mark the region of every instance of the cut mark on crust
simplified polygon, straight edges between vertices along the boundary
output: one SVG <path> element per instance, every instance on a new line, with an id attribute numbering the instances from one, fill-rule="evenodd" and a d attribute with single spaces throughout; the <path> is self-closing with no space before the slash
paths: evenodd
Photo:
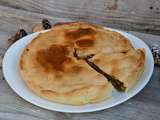
<path id="1" fill-rule="evenodd" d="M 114 87 L 119 91 L 123 92 L 126 90 L 126 86 L 125 88 L 124 83 L 119 80 L 113 76 L 112 76 L 108 74 L 102 70 L 96 65 L 92 62 L 91 62 L 87 59 L 86 58 L 84 59 L 89 66 L 99 73 L 105 76 L 109 82 L 111 82 Z"/>
<path id="2" fill-rule="evenodd" d="M 77 51 L 75 48 L 73 55 L 74 53 L 74 57 L 78 58 L 76 59 L 78 60 L 82 59 L 83 60 L 93 69 L 97 72 L 101 74 L 106 78 L 107 78 L 108 81 L 111 82 L 111 83 L 118 91 L 123 92 L 127 89 L 126 88 L 123 82 L 122 82 L 113 76 L 112 76 L 108 74 L 102 70 L 95 64 L 92 62 L 88 60 L 94 56 L 94 55 L 79 56 L 78 57 Z"/>
<path id="3" fill-rule="evenodd" d="M 78 60 L 87 58 L 85 59 L 89 59 L 91 58 L 96 54 L 91 54 L 82 56 L 78 56 L 77 51 L 76 47 L 74 50 L 73 56 Z"/>

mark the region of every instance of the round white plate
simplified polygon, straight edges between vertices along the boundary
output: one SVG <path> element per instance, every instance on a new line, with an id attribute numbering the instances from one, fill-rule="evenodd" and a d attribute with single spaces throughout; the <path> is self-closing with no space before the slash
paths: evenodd
<path id="1" fill-rule="evenodd" d="M 52 102 L 48 101 L 37 96 L 29 90 L 23 81 L 20 77 L 19 70 L 19 59 L 22 52 L 25 46 L 32 41 L 32 39 L 36 37 L 40 32 L 34 33 L 27 36 L 19 40 L 10 47 L 5 54 L 3 61 L 3 70 L 4 76 L 6 80 L 10 86 L 16 93 L 27 101 L 33 104 L 43 108 L 55 111 L 64 112 L 76 113 L 91 112 L 106 109 L 117 105 L 127 100 L 135 95 L 143 89 L 144 87 L 148 82 L 152 74 L 154 66 L 154 63 L 151 51 L 148 47 L 143 41 L 136 37 L 126 32 L 119 31 L 119 30 L 112 29 L 110 30 L 116 31 L 120 33 L 129 39 L 135 48 L 144 48 L 146 53 L 145 64 L 145 68 L 143 73 L 138 83 L 127 93 L 121 93 L 114 90 L 111 98 L 101 102 L 94 104 L 90 104 L 79 106 L 66 105 Z M 43 32 L 47 32 L 45 31 L 40 31 Z"/>

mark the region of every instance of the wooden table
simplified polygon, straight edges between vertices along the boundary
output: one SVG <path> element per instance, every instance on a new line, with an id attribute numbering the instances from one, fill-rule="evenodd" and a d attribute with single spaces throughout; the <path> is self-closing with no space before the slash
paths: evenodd
<path id="1" fill-rule="evenodd" d="M 159 10 L 160 4 L 159 0 L 135 0 L 133 3 L 133 0 L 116 0 L 111 2 L 110 0 L 81 0 L 81 2 L 77 0 L 48 0 L 44 1 L 40 0 L 16 0 L 12 1 L 8 0 L 0 0 L 0 61 L 1 63 L 4 54 L 7 49 L 7 39 L 10 34 L 14 34 L 19 28 L 23 28 L 27 30 L 27 32 L 31 32 L 31 27 L 37 23 L 43 18 L 47 18 L 52 21 L 52 23 L 59 21 L 67 21 L 80 20 L 89 21 L 101 24 L 105 26 L 110 26 L 116 28 L 120 28 L 124 30 L 127 30 L 131 33 L 139 37 L 143 40 L 149 45 L 156 44 L 160 44 L 160 36 L 135 32 L 132 31 L 138 31 L 156 34 L 160 34 L 160 17 Z M 10 88 L 6 82 L 3 77 L 2 70 L 2 65 L 0 64 L 0 120 L 95 120 L 159 120 L 160 118 L 160 67 L 155 66 L 153 74 L 151 80 L 148 84 L 140 93 L 124 103 L 115 107 L 98 112 L 79 114 L 60 113 L 46 110 L 33 105 L 27 102 L 21 98 Z M 133 9 L 136 7 L 138 9 Z"/>

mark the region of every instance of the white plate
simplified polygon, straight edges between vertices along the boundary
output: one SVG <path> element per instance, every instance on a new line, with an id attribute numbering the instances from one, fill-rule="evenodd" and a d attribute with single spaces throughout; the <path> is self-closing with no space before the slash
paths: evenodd
<path id="1" fill-rule="evenodd" d="M 5 54 L 3 61 L 3 70 L 4 76 L 6 80 L 10 86 L 16 93 L 27 101 L 33 104 L 46 109 L 63 112 L 77 113 L 90 112 L 106 109 L 117 105 L 127 100 L 135 95 L 143 89 L 144 87 L 148 82 L 152 74 L 154 66 L 154 63 L 152 55 L 150 50 L 146 44 L 143 41 L 136 37 L 126 32 L 123 32 L 118 30 L 110 29 L 119 32 L 129 39 L 135 48 L 144 48 L 146 52 L 145 69 L 139 81 L 133 89 L 132 89 L 127 93 L 120 93 L 114 90 L 111 98 L 106 100 L 105 101 L 94 104 L 89 104 L 81 106 L 75 106 L 60 104 L 48 101 L 37 96 L 29 90 L 23 81 L 21 80 L 19 72 L 19 59 L 22 52 L 25 46 L 32 41 L 32 39 L 36 37 L 40 32 L 34 33 L 27 36 L 23 38 L 15 43 L 9 48 Z M 43 32 L 47 32 L 45 31 L 40 31 Z"/>

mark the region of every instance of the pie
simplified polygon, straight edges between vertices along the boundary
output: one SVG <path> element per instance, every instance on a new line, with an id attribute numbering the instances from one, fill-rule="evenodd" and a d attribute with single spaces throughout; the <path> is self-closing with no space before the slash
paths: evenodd
<path id="1" fill-rule="evenodd" d="M 144 63 L 145 59 L 144 49 L 138 49 L 136 50 L 131 50 L 126 53 L 115 53 L 111 54 L 101 53 L 97 54 L 93 57 L 91 61 L 101 68 L 104 72 L 108 73 L 108 74 L 113 76 L 122 82 L 123 82 L 126 89 L 125 90 L 126 92 L 135 85 L 143 71 L 144 67 Z M 102 58 L 104 59 L 101 59 Z"/>
<path id="2" fill-rule="evenodd" d="M 28 44 L 25 48 L 20 58 L 20 71 L 21 77 L 25 82 L 29 89 L 31 89 L 34 93 L 43 98 L 54 102 L 73 105 L 81 105 L 91 103 L 99 102 L 111 97 L 113 88 L 115 88 L 121 91 L 126 92 L 134 86 L 138 80 L 144 69 L 145 53 L 144 49 L 135 49 L 129 41 L 129 40 L 120 34 L 120 33 L 109 30 L 107 30 L 100 26 L 88 23 L 82 22 L 73 22 L 69 23 L 60 24 L 55 26 L 47 32 L 41 33 Z"/>

